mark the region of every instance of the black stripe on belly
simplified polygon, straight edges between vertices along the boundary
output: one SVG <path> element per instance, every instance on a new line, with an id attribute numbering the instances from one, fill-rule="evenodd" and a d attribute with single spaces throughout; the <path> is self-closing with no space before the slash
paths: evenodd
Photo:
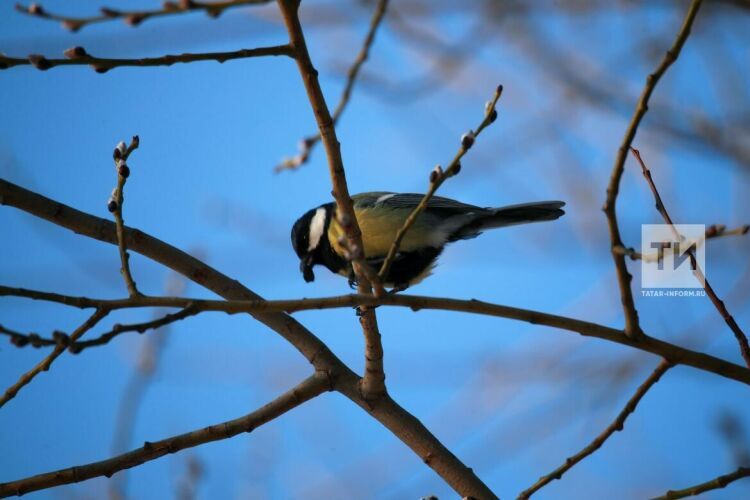
<path id="1" fill-rule="evenodd" d="M 419 250 L 408 252 L 399 252 L 391 266 L 387 277 L 383 282 L 399 286 L 408 286 L 410 282 L 422 274 L 442 252 L 442 248 L 426 247 Z M 377 270 L 383 262 L 383 258 L 376 259 L 367 259 L 368 263 Z"/>

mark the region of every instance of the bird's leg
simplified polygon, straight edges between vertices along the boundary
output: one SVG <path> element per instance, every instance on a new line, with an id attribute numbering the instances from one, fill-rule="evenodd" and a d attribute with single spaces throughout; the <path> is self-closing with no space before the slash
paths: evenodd
<path id="1" fill-rule="evenodd" d="M 353 268 L 354 267 L 350 268 L 350 272 L 348 278 L 348 283 L 351 289 L 356 290 L 358 286 L 358 281 L 354 272 Z"/>

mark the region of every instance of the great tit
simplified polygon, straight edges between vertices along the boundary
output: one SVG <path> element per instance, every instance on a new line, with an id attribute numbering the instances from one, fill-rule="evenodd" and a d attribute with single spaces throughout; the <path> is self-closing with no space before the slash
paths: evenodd
<path id="1" fill-rule="evenodd" d="M 434 195 L 404 237 L 388 274 L 383 281 L 384 286 L 404 289 L 419 282 L 431 274 L 437 259 L 447 243 L 477 237 L 483 230 L 528 223 L 555 220 L 564 214 L 562 201 L 535 202 L 496 208 L 483 208 Z M 331 202 L 310 210 L 297 220 L 292 229 L 291 238 L 294 249 L 300 260 L 300 269 L 306 282 L 314 281 L 313 265 L 321 264 L 333 272 L 348 277 L 351 284 L 354 277 L 343 241 L 344 231 L 339 222 L 336 204 Z M 381 192 L 367 192 L 352 197 L 355 214 L 362 233 L 365 260 L 377 271 L 384 260 L 398 232 L 411 212 L 423 198 L 422 194 Z"/>

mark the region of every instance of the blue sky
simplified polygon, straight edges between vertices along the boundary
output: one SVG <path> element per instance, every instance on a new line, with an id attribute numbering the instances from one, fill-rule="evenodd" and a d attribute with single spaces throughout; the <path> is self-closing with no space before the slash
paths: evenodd
<path id="1" fill-rule="evenodd" d="M 433 21 L 447 40 L 480 39 L 457 74 L 412 92 L 386 91 L 379 81 L 418 82 L 431 74 L 429 61 L 386 24 L 338 130 L 351 191 L 422 191 L 433 165 L 451 160 L 461 134 L 481 121 L 484 104 L 498 83 L 506 85 L 496 124 L 486 130 L 463 162 L 462 173 L 441 187 L 441 194 L 486 207 L 557 198 L 568 201 L 567 215 L 557 222 L 497 231 L 448 247 L 435 275 L 412 291 L 418 294 L 478 299 L 566 315 L 615 326 L 623 324 L 601 202 L 615 153 L 643 81 L 661 54 L 635 58 L 634 22 L 666 49 L 683 15 L 679 9 L 638 7 L 532 19 L 539 35 L 510 20 L 479 30 L 471 13 L 453 11 Z M 315 127 L 295 64 L 286 58 L 260 58 L 216 64 L 211 62 L 152 69 L 117 69 L 101 76 L 85 68 L 57 68 L 44 73 L 26 67 L 0 72 L 0 176 L 102 218 L 115 176 L 110 153 L 117 142 L 139 133 L 142 146 L 131 156 L 125 208 L 125 222 L 196 255 L 268 299 L 348 293 L 346 282 L 320 269 L 314 284 L 303 283 L 289 240 L 289 227 L 304 210 L 329 200 L 330 185 L 322 148 L 296 173 L 273 174 L 273 166 Z M 658 359 L 614 345 L 512 321 L 448 313 L 380 308 L 378 312 L 383 337 L 389 391 L 504 498 L 519 493 L 603 430 Z M 253 433 L 151 462 L 128 473 L 128 492 L 134 499 L 172 496 L 191 456 L 200 461 L 206 473 L 197 490 L 200 498 L 413 498 L 430 494 L 452 497 L 442 481 L 378 424 L 337 394 L 326 394 Z M 678 366 L 649 393 L 624 429 L 593 456 L 538 494 L 540 498 L 644 497 L 705 480 L 734 469 L 729 450 L 716 431 L 716 419 L 727 410 L 748 421 L 747 387 Z M 207 314 L 174 325 L 134 423 L 132 446 L 243 415 L 307 376 L 309 365 L 277 335 L 246 317 Z M 0 481 L 109 457 L 120 396 L 138 360 L 144 337 L 131 335 L 76 356 L 65 354 L 0 412 Z M 726 65 L 750 81 L 746 33 L 731 15 L 711 18 L 708 6 L 681 58 L 657 89 L 654 104 L 636 140 L 677 222 L 734 225 L 750 222 L 748 169 L 710 151 L 659 135 L 653 124 L 662 106 L 676 106 L 676 113 L 732 114 L 716 105 L 722 75 L 710 80 L 710 55 L 717 45 L 739 62 Z M 10 55 L 55 54 L 79 44 L 93 54 L 117 57 L 231 49 L 283 43 L 287 37 L 272 6 L 229 12 L 215 22 L 197 14 L 148 22 L 134 30 L 112 22 L 71 35 L 50 24 L 6 10 L 0 17 L 0 50 Z M 7 207 L 0 210 L 0 280 L 1 284 L 100 297 L 125 296 L 116 248 L 76 236 Z M 643 326 L 648 333 L 741 363 L 733 337 L 706 298 L 639 298 L 639 265 L 632 265 Z M 331 108 L 343 85 L 341 69 L 354 57 L 369 20 L 369 9 L 349 6 L 327 24 L 310 16 L 309 45 Z M 747 288 L 748 239 L 725 238 L 708 245 L 708 275 L 742 325 L 750 325 Z M 546 53 L 562 52 L 581 78 L 618 85 L 617 92 L 628 105 L 614 109 L 594 106 L 574 95 L 529 50 L 525 36 L 537 37 Z M 296 314 L 355 370 L 362 370 L 362 334 L 351 310 Z M 19 299 L 0 300 L 0 324 L 21 331 L 73 330 L 85 313 Z M 640 224 L 660 222 L 636 165 L 628 161 L 619 206 L 623 237 L 628 245 L 639 247 Z M 0 343 L 0 385 L 8 386 L 44 355 L 41 351 Z M 141 289 L 149 294 L 162 294 L 171 272 L 134 254 L 131 267 Z M 33 494 L 32 498 L 101 497 L 107 490 L 102 479 Z M 51 1 L 49 9 L 83 14 L 95 11 L 99 3 L 86 0 L 73 6 Z M 738 483 L 705 498 L 738 498 L 750 493 L 747 484 Z M 150 319 L 150 311 L 128 311 L 107 319 L 104 324 Z M 331 4 L 310 2 L 302 8 L 306 15 Z M 196 286 L 188 284 L 186 295 L 213 297 Z"/>

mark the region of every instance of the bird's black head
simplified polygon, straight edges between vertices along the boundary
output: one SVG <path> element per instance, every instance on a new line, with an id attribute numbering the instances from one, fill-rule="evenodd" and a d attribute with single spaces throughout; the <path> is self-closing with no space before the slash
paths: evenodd
<path id="1" fill-rule="evenodd" d="M 321 246 L 327 242 L 327 238 L 326 233 L 328 225 L 328 211 L 325 206 L 321 206 L 306 213 L 299 219 L 295 223 L 292 229 L 291 236 L 292 244 L 295 251 L 300 260 L 300 269 L 306 282 L 310 282 L 314 281 L 315 277 L 312 269 L 314 265 L 321 262 Z"/>

